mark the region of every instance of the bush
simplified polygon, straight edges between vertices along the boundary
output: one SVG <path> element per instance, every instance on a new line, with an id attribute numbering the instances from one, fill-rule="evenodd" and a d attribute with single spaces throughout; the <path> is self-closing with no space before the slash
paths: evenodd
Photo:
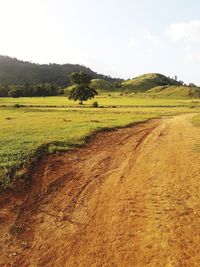
<path id="1" fill-rule="evenodd" d="M 11 89 L 8 93 L 9 98 L 10 97 L 17 98 L 22 97 L 24 92 L 23 91 L 22 89 L 17 87 L 15 87 L 11 88 Z"/>
<path id="2" fill-rule="evenodd" d="M 17 103 L 12 106 L 15 108 L 19 108 L 23 107 L 23 106 Z"/>
<path id="3" fill-rule="evenodd" d="M 96 101 L 92 103 L 92 107 L 97 108 L 99 107 L 98 102 Z"/>
<path id="4" fill-rule="evenodd" d="M 59 95 L 64 95 L 65 93 L 64 89 L 59 89 L 57 93 Z"/>

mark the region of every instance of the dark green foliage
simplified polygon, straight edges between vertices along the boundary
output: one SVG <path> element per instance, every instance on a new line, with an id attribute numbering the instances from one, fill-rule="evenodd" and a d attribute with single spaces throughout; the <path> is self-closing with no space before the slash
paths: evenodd
<path id="1" fill-rule="evenodd" d="M 21 105 L 17 103 L 12 106 L 15 108 L 20 108 L 24 106 L 22 105 Z"/>
<path id="2" fill-rule="evenodd" d="M 24 96 L 24 91 L 22 87 L 20 86 L 12 86 L 9 91 L 8 94 L 8 96 L 15 98 L 21 97 Z"/>
<path id="3" fill-rule="evenodd" d="M 69 86 L 70 81 L 69 76 L 74 72 L 78 72 L 82 71 L 87 74 L 91 76 L 93 79 L 97 78 L 115 82 L 116 81 L 121 81 L 121 79 L 115 79 L 104 75 L 98 74 L 90 69 L 84 66 L 76 64 L 66 64 L 62 65 L 56 64 L 47 64 L 41 65 L 28 62 L 21 61 L 14 58 L 0 56 L 0 84 L 5 85 L 9 85 L 13 84 L 18 85 L 31 84 L 29 85 L 37 84 L 50 83 L 54 85 L 63 87 Z"/>
<path id="4" fill-rule="evenodd" d="M 97 101 L 95 101 L 92 103 L 92 107 L 97 108 L 99 107 L 97 106 L 99 106 Z"/>
<path id="5" fill-rule="evenodd" d="M 82 84 L 88 85 L 91 81 L 92 77 L 86 73 L 85 73 L 82 71 L 78 72 L 73 72 L 70 76 L 71 83 L 74 85 L 84 85 Z"/>
<path id="6" fill-rule="evenodd" d="M 81 102 L 78 104 L 82 104 L 83 101 L 87 101 L 89 99 L 94 98 L 97 94 L 96 90 L 90 87 L 91 78 L 92 77 L 87 74 L 81 71 L 80 72 L 72 73 L 72 75 L 70 76 L 72 84 L 74 85 L 70 91 L 69 90 L 68 98 L 75 101 L 79 100 Z"/>
<path id="7" fill-rule="evenodd" d="M 5 96 L 15 97 L 24 97 L 43 96 L 54 96 L 58 94 L 57 89 L 55 86 L 49 83 L 43 83 L 45 84 L 27 85 L 29 84 L 21 85 L 15 85 L 7 86 L 7 95 L 3 95 Z M 60 91 L 60 88 L 59 89 Z"/>
<path id="8" fill-rule="evenodd" d="M 62 65 L 56 64 L 48 64 L 41 65 L 28 62 L 24 62 L 16 59 L 8 57 L 0 56 L 0 97 L 6 97 L 10 96 L 15 97 L 26 96 L 30 97 L 35 96 L 51 96 L 60 95 L 64 94 L 64 88 L 70 85 L 71 81 L 74 84 L 88 84 L 91 79 L 103 79 L 110 82 L 120 82 L 122 79 L 115 79 L 104 75 L 98 74 L 90 69 L 86 67 L 81 65 L 67 64 Z M 17 86 L 20 86 L 20 90 L 17 89 Z M 75 73 L 79 73 L 78 77 Z"/>
<path id="9" fill-rule="evenodd" d="M 0 86 L 0 97 L 8 97 L 8 95 L 9 87 L 7 86 Z"/>
<path id="10" fill-rule="evenodd" d="M 120 89 L 121 87 L 121 83 L 119 82 L 115 82 L 114 84 L 117 89 Z"/>
<path id="11" fill-rule="evenodd" d="M 64 95 L 65 93 L 64 89 L 62 88 L 58 88 L 57 93 L 57 95 Z"/>
<path id="12" fill-rule="evenodd" d="M 29 87 L 30 92 L 35 96 L 53 96 L 57 95 L 56 87 L 53 85 L 49 83 L 43 83 L 45 84 L 40 84 L 34 85 Z"/>
<path id="13" fill-rule="evenodd" d="M 90 86 L 81 85 L 77 85 L 73 87 L 69 93 L 68 99 L 69 98 L 71 100 L 77 101 L 78 99 L 80 102 L 81 105 L 83 101 L 88 101 L 86 100 L 94 98 L 97 93 L 94 89 L 89 87 Z"/>

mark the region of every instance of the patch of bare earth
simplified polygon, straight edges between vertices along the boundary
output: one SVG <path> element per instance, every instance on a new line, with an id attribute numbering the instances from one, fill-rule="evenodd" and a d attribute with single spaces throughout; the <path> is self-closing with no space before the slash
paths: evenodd
<path id="1" fill-rule="evenodd" d="M 105 133 L 100 133 L 85 147 L 62 154 L 52 155 L 42 160 L 33 170 L 31 174 L 33 182 L 27 193 L 5 193 L 0 196 L 0 266 L 60 266 L 73 267 L 80 266 L 88 267 L 117 266 L 121 267 L 146 266 L 199 266 L 200 262 L 200 156 L 194 149 L 196 143 L 200 138 L 200 130 L 191 125 L 190 120 L 192 115 L 182 115 L 176 117 L 150 121 L 136 126 Z"/>

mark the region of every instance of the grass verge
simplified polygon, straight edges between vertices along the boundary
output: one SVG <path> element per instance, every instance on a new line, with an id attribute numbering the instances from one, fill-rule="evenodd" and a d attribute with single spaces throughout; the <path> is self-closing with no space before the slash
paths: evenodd
<path id="1" fill-rule="evenodd" d="M 53 153 L 59 151 L 65 151 L 75 146 L 84 144 L 86 137 L 90 135 L 96 131 L 100 131 L 109 128 L 123 127 L 131 123 L 136 123 L 157 116 L 153 113 L 149 114 L 138 112 L 128 109 L 124 110 L 108 109 L 52 109 L 8 108 L 0 108 L 0 123 L 1 127 L 0 138 L 0 181 L 1 187 L 6 188 L 10 187 L 15 179 L 24 175 L 24 171 L 31 162 L 46 153 Z"/>
<path id="2" fill-rule="evenodd" d="M 200 127 L 200 115 L 197 115 L 192 118 L 192 122 L 194 126 Z"/>

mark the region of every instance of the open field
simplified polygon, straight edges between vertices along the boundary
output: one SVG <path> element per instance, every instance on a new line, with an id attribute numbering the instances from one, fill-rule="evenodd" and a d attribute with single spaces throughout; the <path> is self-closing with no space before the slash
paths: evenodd
<path id="1" fill-rule="evenodd" d="M 62 151 L 67 149 L 76 144 L 82 144 L 85 137 L 98 130 L 105 128 L 124 126 L 159 116 L 164 115 L 170 115 L 187 112 L 196 112 L 200 111 L 199 101 L 192 105 L 192 101 L 152 99 L 138 99 L 130 97 L 108 97 L 104 95 L 99 97 L 98 101 L 101 105 L 116 106 L 115 108 L 89 108 L 89 103 L 82 108 L 73 108 L 74 102 L 70 101 L 63 97 L 29 98 L 11 99 L 13 98 L 1 98 L 0 103 L 11 107 L 0 107 L 0 123 L 1 127 L 0 140 L 0 175 L 3 186 L 9 186 L 10 180 L 14 177 L 22 175 L 22 171 L 15 172 L 19 167 L 28 162 L 37 155 L 39 149 L 47 152 Z M 67 103 L 73 106 L 68 108 L 48 108 L 45 106 L 59 106 Z M 14 103 L 19 103 L 25 105 L 25 107 L 19 108 L 12 107 Z M 12 169 L 14 170 L 13 177 L 6 177 Z M 41 108 L 31 107 L 29 105 L 41 105 Z M 131 103 L 133 107 L 129 107 Z M 135 107 L 137 105 L 143 107 Z M 117 107 L 121 105 L 124 107 Z"/>
<path id="2" fill-rule="evenodd" d="M 139 99 L 136 95 L 126 95 L 120 96 L 120 94 L 115 92 L 115 93 L 105 94 L 101 94 L 94 99 L 89 101 L 85 102 L 84 106 L 89 107 L 94 101 L 98 101 L 99 105 L 106 106 L 162 106 L 191 106 L 200 107 L 200 100 L 196 99 L 161 99 L 149 97 L 142 97 L 141 94 Z M 55 106 L 59 107 L 66 106 L 71 106 L 73 107 L 78 106 L 78 102 L 71 101 L 66 97 L 24 97 L 22 98 L 0 98 L 0 106 L 4 105 L 11 106 L 17 103 L 18 104 L 29 106 Z"/>
<path id="3" fill-rule="evenodd" d="M 0 174 L 5 175 L 11 168 L 16 167 L 27 161 L 31 157 L 33 157 L 37 149 L 42 145 L 47 145 L 52 144 L 47 148 L 51 152 L 57 150 L 65 150 L 70 147 L 70 145 L 82 143 L 85 136 L 87 136 L 94 131 L 102 128 L 109 127 L 124 126 L 128 124 L 144 120 L 156 116 L 156 112 L 151 111 L 145 112 L 139 112 L 129 109 L 125 110 L 121 109 L 69 109 L 50 109 L 12 108 L 0 108 L 0 122 L 1 126 L 0 141 Z"/>

